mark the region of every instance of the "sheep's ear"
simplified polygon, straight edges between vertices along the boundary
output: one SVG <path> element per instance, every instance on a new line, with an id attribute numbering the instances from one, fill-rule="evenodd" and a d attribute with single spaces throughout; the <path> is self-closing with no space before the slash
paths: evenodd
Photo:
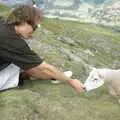
<path id="1" fill-rule="evenodd" d="M 99 72 L 99 77 L 103 79 L 104 79 L 103 74 L 102 76 L 101 72 Z"/>
<path id="2" fill-rule="evenodd" d="M 100 73 L 98 76 L 99 78 L 103 78 Z"/>

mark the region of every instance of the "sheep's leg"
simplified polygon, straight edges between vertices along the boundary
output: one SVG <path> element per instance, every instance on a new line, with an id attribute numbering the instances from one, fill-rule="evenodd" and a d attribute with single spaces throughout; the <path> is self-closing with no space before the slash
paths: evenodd
<path id="1" fill-rule="evenodd" d="M 117 100 L 118 98 L 118 102 L 120 105 L 120 87 L 116 86 L 115 89 L 116 93 L 118 97 Z"/>
<path id="2" fill-rule="evenodd" d="M 113 86 L 108 86 L 108 90 L 110 95 L 116 99 L 117 99 L 119 104 L 120 104 L 120 98 L 119 100 L 120 93 L 120 89 L 117 89 L 117 90 L 112 87 Z"/>
<path id="3" fill-rule="evenodd" d="M 108 86 L 108 91 L 109 93 L 112 97 L 117 98 L 117 96 L 116 92 L 112 86 Z"/>

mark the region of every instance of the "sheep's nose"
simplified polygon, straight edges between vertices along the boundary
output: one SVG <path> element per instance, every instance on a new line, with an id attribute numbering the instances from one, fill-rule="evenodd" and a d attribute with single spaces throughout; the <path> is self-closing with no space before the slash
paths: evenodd
<path id="1" fill-rule="evenodd" d="M 86 87 L 83 87 L 84 92 L 88 92 L 87 91 Z"/>

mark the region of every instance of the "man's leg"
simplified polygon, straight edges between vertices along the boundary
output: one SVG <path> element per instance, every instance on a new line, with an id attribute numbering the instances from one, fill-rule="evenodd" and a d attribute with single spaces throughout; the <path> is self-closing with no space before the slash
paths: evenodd
<path id="1" fill-rule="evenodd" d="M 13 64 L 8 65 L 7 67 L 0 71 L 0 90 L 3 90 L 16 87 L 18 86 L 19 78 L 20 68 L 17 66 Z"/>
<path id="2" fill-rule="evenodd" d="M 42 72 L 43 71 L 39 71 L 39 76 L 37 76 L 28 72 L 29 71 L 24 71 L 22 74 L 22 78 L 25 79 L 29 79 L 30 77 L 34 77 L 39 79 L 40 80 L 51 80 L 53 78 L 51 76 L 47 74 Z"/>

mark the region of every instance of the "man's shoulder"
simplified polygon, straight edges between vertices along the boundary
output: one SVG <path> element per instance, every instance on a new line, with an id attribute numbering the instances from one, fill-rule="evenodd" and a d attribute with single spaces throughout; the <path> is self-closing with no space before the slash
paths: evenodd
<path id="1" fill-rule="evenodd" d="M 0 22 L 0 35 L 4 36 L 2 35 L 6 34 L 5 35 L 10 32 L 13 32 L 9 29 L 11 29 L 11 26 L 7 25 L 6 23 Z"/>
<path id="2" fill-rule="evenodd" d="M 9 44 L 10 47 L 14 46 L 12 47 L 16 46 L 21 47 L 25 47 L 26 46 L 26 42 L 25 41 L 22 37 L 19 36 L 21 35 L 16 34 L 15 30 L 13 25 L 6 24 L 2 24 L 0 27 L 0 45 L 1 43 L 0 47 L 2 45 L 7 45 L 8 46 Z"/>

